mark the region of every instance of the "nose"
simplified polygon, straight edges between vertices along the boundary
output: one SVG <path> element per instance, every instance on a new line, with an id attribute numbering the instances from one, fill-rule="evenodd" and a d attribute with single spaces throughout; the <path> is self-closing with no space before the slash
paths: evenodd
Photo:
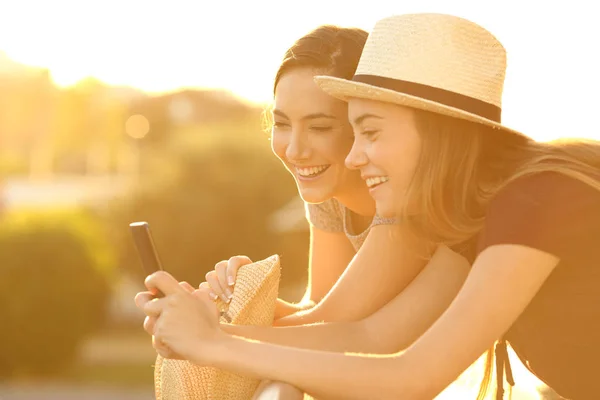
<path id="1" fill-rule="evenodd" d="M 366 153 L 363 145 L 358 141 L 360 140 L 355 140 L 350 151 L 345 160 L 345 164 L 348 169 L 359 169 L 363 167 L 368 164 L 369 160 Z"/>
<path id="2" fill-rule="evenodd" d="M 308 141 L 308 137 L 302 131 L 296 130 L 292 130 L 290 137 L 290 139 L 285 152 L 286 157 L 289 161 L 294 162 L 306 160 L 310 157 L 310 147 Z"/>

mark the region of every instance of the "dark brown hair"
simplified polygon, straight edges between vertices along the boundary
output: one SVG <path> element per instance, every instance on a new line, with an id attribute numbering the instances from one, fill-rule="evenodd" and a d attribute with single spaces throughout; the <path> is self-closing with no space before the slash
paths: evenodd
<path id="1" fill-rule="evenodd" d="M 301 67 L 313 68 L 324 74 L 347 79 L 351 79 L 355 71 L 368 35 L 366 31 L 356 28 L 347 28 L 331 25 L 324 25 L 315 29 L 299 39 L 286 51 L 275 78 L 273 87 L 274 91 L 282 75 L 293 69 Z"/>
<path id="2" fill-rule="evenodd" d="M 275 77 L 273 88 L 273 94 L 279 81 L 284 74 L 296 68 L 312 68 L 323 74 L 348 79 L 353 77 L 368 35 L 366 31 L 356 28 L 345 28 L 333 25 L 322 25 L 297 40 L 285 53 Z M 263 128 L 266 133 L 270 133 L 273 125 L 271 110 L 271 106 L 267 106 L 263 113 Z"/>

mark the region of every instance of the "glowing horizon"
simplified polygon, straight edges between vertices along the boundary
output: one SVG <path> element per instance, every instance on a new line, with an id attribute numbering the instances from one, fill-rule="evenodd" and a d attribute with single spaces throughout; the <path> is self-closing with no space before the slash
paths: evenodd
<path id="1" fill-rule="evenodd" d="M 425 11 L 450 13 L 470 19 L 484 26 L 498 37 L 508 51 L 508 68 L 503 101 L 503 120 L 508 125 L 542 139 L 564 136 L 600 137 L 593 118 L 599 103 L 590 95 L 600 90 L 600 80 L 597 75 L 600 63 L 589 50 L 594 46 L 594 37 L 600 37 L 600 28 L 593 23 L 591 7 L 581 0 L 571 1 L 568 8 L 559 5 L 529 6 L 520 2 L 504 2 L 502 7 L 492 8 L 490 2 L 460 1 L 449 4 L 440 0 L 423 1 L 419 5 L 386 3 L 382 0 L 372 0 L 367 7 L 353 8 L 347 2 L 307 0 L 288 13 L 274 0 L 247 2 L 212 3 L 209 10 L 192 1 L 174 0 L 167 8 L 136 0 L 75 3 L 59 0 L 47 4 L 29 0 L 22 0 L 0 8 L 0 48 L 10 59 L 26 65 L 48 69 L 58 87 L 68 87 L 90 76 L 109 85 L 131 87 L 152 94 L 170 92 L 185 88 L 222 89 L 255 103 L 265 103 L 272 99 L 272 80 L 284 51 L 296 39 L 317 26 L 326 23 L 370 29 L 377 19 L 393 14 Z"/>

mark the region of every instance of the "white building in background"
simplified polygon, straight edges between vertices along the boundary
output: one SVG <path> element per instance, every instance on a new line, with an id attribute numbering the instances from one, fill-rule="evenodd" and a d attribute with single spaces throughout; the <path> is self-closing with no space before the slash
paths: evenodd
<path id="1" fill-rule="evenodd" d="M 111 175 L 103 176 L 65 176 L 57 175 L 47 180 L 33 180 L 25 178 L 7 178 L 0 184 L 0 201 L 3 211 L 18 208 L 31 208 L 38 209 L 62 207 L 92 206 L 97 205 L 101 207 L 109 201 L 126 194 L 132 182 L 130 178 Z"/>

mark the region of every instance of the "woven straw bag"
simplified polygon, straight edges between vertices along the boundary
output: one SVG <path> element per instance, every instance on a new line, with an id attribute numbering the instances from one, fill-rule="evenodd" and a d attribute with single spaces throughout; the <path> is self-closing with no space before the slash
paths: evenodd
<path id="1" fill-rule="evenodd" d="M 238 375 L 212 367 L 202 367 L 185 360 L 177 360 L 165 359 L 157 356 L 154 373 L 156 400 L 238 400 L 251 399 L 261 380 Z M 280 260 L 278 254 L 265 259 L 239 268 L 231 302 L 228 306 L 219 300 L 218 307 L 226 310 L 231 324 L 271 326 L 273 322 L 275 307 L 278 294 L 280 275 Z M 228 322 L 223 315 L 220 322 Z"/>

